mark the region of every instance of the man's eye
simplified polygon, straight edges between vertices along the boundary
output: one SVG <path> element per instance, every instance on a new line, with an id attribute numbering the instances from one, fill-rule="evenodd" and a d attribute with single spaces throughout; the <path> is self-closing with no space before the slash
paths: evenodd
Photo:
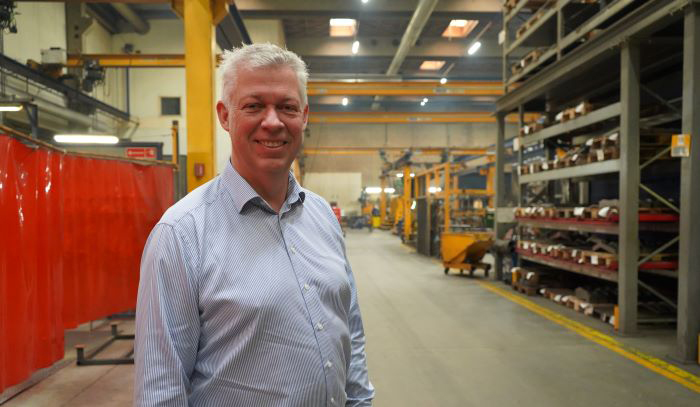
<path id="1" fill-rule="evenodd" d="M 255 110 L 260 110 L 262 107 L 262 105 L 258 103 L 250 103 L 244 105 L 244 110 L 250 110 L 248 111 Z"/>
<path id="2" fill-rule="evenodd" d="M 298 112 L 298 108 L 294 105 L 284 105 L 283 108 L 284 111 L 291 112 Z"/>

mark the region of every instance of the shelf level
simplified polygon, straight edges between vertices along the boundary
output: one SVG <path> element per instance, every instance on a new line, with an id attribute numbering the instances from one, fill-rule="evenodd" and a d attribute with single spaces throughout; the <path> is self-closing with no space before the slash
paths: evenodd
<path id="1" fill-rule="evenodd" d="M 587 114 L 568 121 L 545 128 L 529 136 L 523 137 L 522 144 L 527 145 L 550 138 L 560 136 L 573 131 L 584 128 L 602 121 L 610 119 L 619 116 L 621 112 L 621 103 L 618 102 L 593 111 Z"/>
<path id="2" fill-rule="evenodd" d="M 588 164 L 554 170 L 544 171 L 538 173 L 523 175 L 519 176 L 519 183 L 522 184 L 534 182 L 589 176 L 610 173 L 619 172 L 620 168 L 620 159 L 614 159 Z"/>
<path id="3" fill-rule="evenodd" d="M 543 219 L 515 218 L 519 224 L 529 225 L 547 229 L 582 232 L 596 233 L 617 235 L 619 232 L 619 224 L 614 222 L 592 221 L 573 221 L 565 220 Z M 639 229 L 642 231 L 654 231 L 668 233 L 678 233 L 678 224 L 674 222 L 644 222 L 641 214 L 640 217 Z"/>
<path id="4" fill-rule="evenodd" d="M 518 223 L 542 228 L 559 230 L 608 234 L 618 234 L 618 224 L 606 222 L 586 222 L 578 221 L 574 222 L 570 221 L 546 220 L 540 219 L 530 219 L 516 218 Z"/>
<path id="5" fill-rule="evenodd" d="M 519 256 L 524 259 L 530 261 L 556 268 L 601 279 L 614 282 L 618 280 L 616 271 L 605 271 L 595 267 L 587 265 L 581 265 L 559 260 L 547 258 L 543 256 L 536 256 L 522 253 L 519 249 L 518 252 Z"/>
<path id="6" fill-rule="evenodd" d="M 539 18 L 531 27 L 524 32 L 522 36 L 514 41 L 508 48 L 505 53 L 508 55 L 510 54 L 533 34 L 537 31 L 554 16 L 556 16 L 558 9 L 555 7 L 549 7 Z M 542 9 L 540 8 L 533 16 L 540 12 Z"/>

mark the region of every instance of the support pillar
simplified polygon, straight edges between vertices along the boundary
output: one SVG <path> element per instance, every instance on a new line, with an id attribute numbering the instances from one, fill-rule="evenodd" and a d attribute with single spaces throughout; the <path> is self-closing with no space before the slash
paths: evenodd
<path id="1" fill-rule="evenodd" d="M 404 168 L 403 172 L 404 190 L 404 225 L 403 232 L 404 242 L 408 243 L 411 234 L 412 222 L 411 206 L 412 204 L 412 179 L 410 176 L 411 170 L 408 166 Z"/>
<path id="2" fill-rule="evenodd" d="M 186 71 L 186 87 L 187 95 L 186 108 L 187 130 L 187 184 L 190 191 L 210 180 L 215 174 L 215 162 L 214 101 L 215 97 L 214 80 L 215 55 L 214 48 L 214 8 L 211 0 L 191 0 L 184 2 L 185 67 Z M 195 176 L 195 168 L 202 172 Z"/>
<path id="3" fill-rule="evenodd" d="M 700 263 L 700 191 L 698 184 L 700 180 L 700 11 L 697 5 L 686 8 L 684 27 L 682 125 L 683 133 L 691 135 L 690 157 L 681 158 L 681 203 L 678 284 L 677 358 L 685 362 L 698 362 L 698 337 L 700 330 Z"/>
<path id="4" fill-rule="evenodd" d="M 386 177 L 387 176 L 384 175 L 380 176 L 380 185 L 381 189 L 380 198 L 380 215 L 381 223 L 384 224 L 386 219 L 386 191 L 385 193 L 386 185 Z"/>
<path id="5" fill-rule="evenodd" d="M 634 334 L 637 329 L 639 237 L 638 233 L 639 188 L 640 180 L 639 149 L 640 89 L 640 51 L 639 44 L 633 41 L 628 41 L 623 44 L 621 52 L 621 115 L 620 119 L 621 139 L 619 190 L 620 206 L 619 239 L 618 302 L 620 319 L 619 324 L 619 333 L 625 335 Z"/>
<path id="6" fill-rule="evenodd" d="M 502 219 L 499 219 L 500 212 L 504 209 L 505 205 L 505 150 L 504 146 L 505 142 L 505 113 L 499 112 L 497 116 L 498 129 L 496 143 L 495 182 L 495 202 L 496 214 L 494 222 L 494 233 L 496 239 L 501 239 L 506 234 L 505 225 Z M 503 279 L 503 255 L 497 252 L 494 256 L 495 260 L 495 278 L 499 281 Z"/>

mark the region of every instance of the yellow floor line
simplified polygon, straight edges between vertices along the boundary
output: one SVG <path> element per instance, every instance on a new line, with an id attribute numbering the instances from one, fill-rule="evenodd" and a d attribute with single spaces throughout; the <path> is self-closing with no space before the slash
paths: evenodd
<path id="1" fill-rule="evenodd" d="M 694 375 L 662 360 L 643 353 L 618 341 L 612 337 L 594 329 L 565 317 L 560 314 L 538 305 L 533 302 L 499 287 L 492 283 L 478 281 L 478 283 L 487 289 L 512 301 L 548 319 L 573 331 L 588 339 L 601 345 L 625 357 L 694 391 L 700 393 L 700 377 Z"/>

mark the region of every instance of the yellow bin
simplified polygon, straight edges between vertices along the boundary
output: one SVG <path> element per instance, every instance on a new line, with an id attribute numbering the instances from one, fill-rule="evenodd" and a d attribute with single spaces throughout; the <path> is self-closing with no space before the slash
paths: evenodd
<path id="1" fill-rule="evenodd" d="M 441 256 L 446 275 L 450 268 L 455 268 L 461 271 L 466 270 L 471 272 L 476 268 L 484 268 L 487 274 L 491 266 L 480 262 L 483 257 L 490 248 L 493 242 L 493 236 L 491 232 L 446 232 L 441 234 Z"/>
<path id="2" fill-rule="evenodd" d="M 380 216 L 373 216 L 372 219 L 372 227 L 375 228 L 379 228 L 381 225 L 381 220 Z"/>

